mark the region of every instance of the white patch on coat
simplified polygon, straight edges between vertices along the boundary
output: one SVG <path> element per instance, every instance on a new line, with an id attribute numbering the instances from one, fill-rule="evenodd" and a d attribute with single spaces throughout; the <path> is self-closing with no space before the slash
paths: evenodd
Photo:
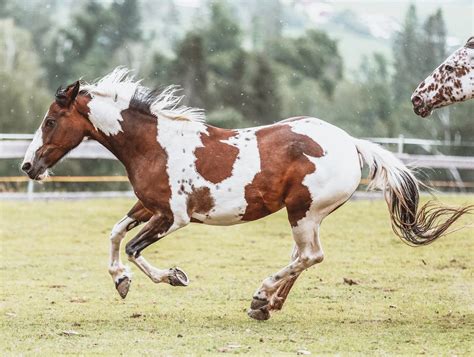
<path id="1" fill-rule="evenodd" d="M 214 207 L 206 214 L 195 213 L 191 216 L 207 224 L 216 225 L 226 225 L 240 223 L 247 206 L 245 198 L 245 186 L 251 182 L 260 169 L 260 158 L 255 133 L 259 128 L 236 130 L 236 135 L 222 142 L 239 148 L 238 157 L 233 164 L 231 176 L 216 184 L 208 181 L 197 172 L 195 152 L 196 148 L 203 147 L 200 134 L 208 132 L 205 124 L 197 122 L 171 120 L 159 115 L 158 120 L 158 142 L 168 154 L 167 171 L 169 178 L 172 193 L 170 205 L 174 214 L 175 224 L 181 224 L 189 222 L 190 217 L 187 217 L 187 196 L 194 189 L 205 187 L 209 188 L 210 194 L 214 201 Z M 179 191 L 184 187 L 184 193 Z"/>
<path id="2" fill-rule="evenodd" d="M 139 81 L 134 81 L 133 77 L 129 76 L 129 71 L 124 68 L 116 68 L 114 71 L 104 77 L 94 84 L 89 84 L 81 86 L 81 90 L 86 90 L 92 98 L 88 104 L 90 110 L 89 119 L 96 129 L 101 131 L 107 135 L 115 135 L 122 131 L 120 122 L 124 120 L 121 115 L 122 111 L 129 108 L 130 101 L 139 85 Z"/>
<path id="3" fill-rule="evenodd" d="M 41 125 L 40 127 L 35 133 L 32 141 L 28 147 L 27 151 L 26 151 L 22 165 L 26 163 L 33 163 L 34 157 L 37 150 L 43 145 L 42 134 Z"/>

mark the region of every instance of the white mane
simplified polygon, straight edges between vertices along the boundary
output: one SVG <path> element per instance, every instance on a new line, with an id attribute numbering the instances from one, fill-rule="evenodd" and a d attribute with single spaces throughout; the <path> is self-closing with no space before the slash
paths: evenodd
<path id="1" fill-rule="evenodd" d="M 135 80 L 129 69 L 122 67 L 117 67 L 110 73 L 91 84 L 85 83 L 81 85 L 81 89 L 91 95 L 92 99 L 95 99 L 101 103 L 95 106 L 96 111 L 95 115 L 90 117 L 95 127 L 100 129 L 107 134 L 111 133 L 114 134 L 121 130 L 120 123 L 123 119 L 116 113 L 105 113 L 110 105 L 115 106 L 117 110 L 123 110 L 129 108 L 131 102 L 142 102 L 149 107 L 150 112 L 158 117 L 161 116 L 174 120 L 184 120 L 196 122 L 205 122 L 205 113 L 202 109 L 184 106 L 179 104 L 184 97 L 176 94 L 180 90 L 179 86 L 172 85 L 167 87 L 159 94 L 141 85 L 141 80 Z"/>

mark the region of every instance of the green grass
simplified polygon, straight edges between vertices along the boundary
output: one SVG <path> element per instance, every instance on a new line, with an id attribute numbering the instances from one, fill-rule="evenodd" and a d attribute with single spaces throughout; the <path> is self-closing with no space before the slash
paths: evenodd
<path id="1" fill-rule="evenodd" d="M 196 355 L 219 354 L 223 351 L 253 355 L 295 355 L 298 350 L 305 349 L 317 355 L 332 354 L 387 354 L 468 355 L 473 353 L 473 228 L 457 232 L 427 247 L 409 248 L 391 234 L 387 210 L 383 201 L 351 201 L 326 219 L 321 230 L 325 261 L 303 273 L 295 285 L 283 309 L 266 322 L 250 320 L 245 313 L 254 291 L 263 279 L 287 263 L 292 246 L 289 228 L 283 211 L 261 221 L 232 227 L 215 227 L 192 225 L 175 233 L 147 249 L 144 254 L 156 267 L 165 268 L 177 265 L 188 273 L 192 283 L 185 288 L 153 283 L 133 266 L 134 278 L 128 297 L 121 301 L 107 272 L 109 230 L 133 203 L 128 200 L 103 200 L 99 201 L 39 202 L 0 202 L 1 256 L 1 331 L 0 350 L 3 355 L 33 354 L 38 355 L 74 354 L 141 355 Z M 456 198 L 442 197 L 443 202 L 458 204 L 473 202 L 472 196 Z M 343 283 L 344 276 L 360 283 L 350 286 Z M 472 222 L 470 217 L 463 220 L 464 224 Z M 78 334 L 63 333 L 71 330 Z"/>

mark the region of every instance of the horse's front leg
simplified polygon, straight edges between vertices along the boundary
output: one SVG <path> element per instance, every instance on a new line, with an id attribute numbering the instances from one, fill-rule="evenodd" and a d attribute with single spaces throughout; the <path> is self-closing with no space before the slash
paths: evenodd
<path id="1" fill-rule="evenodd" d="M 120 257 L 120 249 L 122 240 L 125 238 L 126 233 L 140 224 L 146 222 L 152 217 L 152 213 L 146 209 L 140 201 L 138 201 L 127 214 L 127 215 L 115 224 L 110 235 L 110 253 L 109 272 L 115 284 L 116 289 L 122 298 L 125 298 L 129 290 L 131 282 L 131 272 L 129 268 L 122 264 Z"/>
<path id="2" fill-rule="evenodd" d="M 177 267 L 163 270 L 154 267 L 141 255 L 141 251 L 153 243 L 178 229 L 183 227 L 189 223 L 189 219 L 184 219 L 179 222 L 175 222 L 172 215 L 159 212 L 155 214 L 136 236 L 126 244 L 126 252 L 130 261 L 131 261 L 150 278 L 153 282 L 158 283 L 164 282 L 174 286 L 187 286 L 189 282 L 187 275 Z"/>

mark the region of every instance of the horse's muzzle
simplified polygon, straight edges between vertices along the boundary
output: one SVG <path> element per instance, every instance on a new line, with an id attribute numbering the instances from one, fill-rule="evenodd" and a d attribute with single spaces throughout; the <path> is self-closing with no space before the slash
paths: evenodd
<path id="1" fill-rule="evenodd" d="M 46 177 L 44 174 L 46 170 L 46 166 L 45 168 L 44 165 L 38 164 L 40 165 L 34 165 L 30 162 L 24 162 L 21 167 L 21 170 L 27 174 L 30 179 L 36 180 L 40 181 Z"/>
<path id="2" fill-rule="evenodd" d="M 413 106 L 414 113 L 424 118 L 430 115 L 432 111 L 431 107 L 425 104 L 425 102 L 421 97 L 417 95 L 413 95 L 411 99 Z"/>

